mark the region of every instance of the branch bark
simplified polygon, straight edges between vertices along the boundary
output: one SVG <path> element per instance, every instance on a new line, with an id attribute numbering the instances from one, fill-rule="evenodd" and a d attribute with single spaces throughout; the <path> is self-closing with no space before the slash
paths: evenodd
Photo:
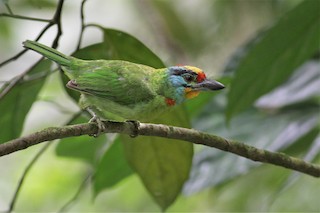
<path id="1" fill-rule="evenodd" d="M 140 123 L 138 129 L 133 122 L 126 122 L 104 121 L 105 129 L 104 133 L 118 133 L 132 135 L 157 136 L 166 138 L 177 139 L 196 144 L 200 144 L 215 148 L 241 156 L 251 160 L 276 165 L 310 175 L 316 177 L 320 177 L 320 165 L 309 163 L 297 158 L 291 157 L 283 153 L 269 151 L 253 147 L 240 142 L 205 133 L 190 129 L 159 124 Z M 42 142 L 69 137 L 84 135 L 92 135 L 98 132 L 98 128 L 96 123 L 87 123 L 60 127 L 51 127 L 24 137 L 15 139 L 0 145 L 0 156 L 3 156 L 24 149 Z"/>

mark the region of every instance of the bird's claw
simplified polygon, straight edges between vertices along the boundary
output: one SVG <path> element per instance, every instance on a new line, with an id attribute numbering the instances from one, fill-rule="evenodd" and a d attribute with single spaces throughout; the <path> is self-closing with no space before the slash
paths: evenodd
<path id="1" fill-rule="evenodd" d="M 134 130 L 133 128 L 131 135 L 130 133 L 130 137 L 134 138 L 138 136 L 139 135 L 139 131 L 140 123 L 138 120 L 126 120 L 126 122 L 129 122 L 133 124 L 134 126 Z"/>
<path id="2" fill-rule="evenodd" d="M 97 133 L 92 134 L 89 136 L 97 137 L 106 130 L 105 126 L 102 119 L 95 115 L 89 120 L 89 123 L 96 123 L 98 127 L 98 129 Z"/>

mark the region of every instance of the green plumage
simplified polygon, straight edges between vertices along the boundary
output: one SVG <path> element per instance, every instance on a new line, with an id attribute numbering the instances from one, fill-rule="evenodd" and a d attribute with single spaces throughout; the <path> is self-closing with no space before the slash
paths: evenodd
<path id="1" fill-rule="evenodd" d="M 110 119 L 122 120 L 124 119 L 143 120 L 148 120 L 170 107 L 166 103 L 165 98 L 174 98 L 175 94 L 174 88 L 169 88 L 167 69 L 157 69 L 147 66 L 119 60 L 83 60 L 62 54 L 54 49 L 33 41 L 25 41 L 24 46 L 37 52 L 61 65 L 65 73 L 71 80 L 67 85 L 70 88 L 81 92 L 80 105 L 84 109 L 88 107 L 92 108 L 99 116 Z"/>
<path id="2" fill-rule="evenodd" d="M 164 83 L 166 76 L 164 69 L 158 70 L 144 65 L 136 64 L 124 61 L 114 60 L 106 61 L 101 60 L 97 61 L 90 61 L 89 66 L 94 62 L 94 68 L 87 68 L 93 72 L 86 72 L 74 79 L 79 86 L 79 89 L 82 93 L 80 104 L 83 108 L 90 107 L 96 109 L 99 115 L 106 118 L 119 120 L 119 119 L 148 120 L 147 118 L 153 117 L 157 113 L 166 109 L 165 98 L 163 95 L 169 91 L 165 92 L 165 88 L 159 85 L 164 85 Z M 172 90 L 172 95 L 174 94 Z"/>
<path id="3" fill-rule="evenodd" d="M 83 60 L 62 54 L 56 50 L 34 41 L 26 41 L 24 44 L 25 48 L 31 49 L 52 60 L 59 64 L 70 79 L 67 85 L 67 87 L 81 92 L 80 105 L 83 109 L 90 108 L 100 117 L 110 119 L 123 120 L 128 119 L 133 120 L 148 121 L 174 105 L 182 103 L 186 99 L 196 97 L 200 91 L 207 90 L 217 90 L 225 88 L 222 84 L 216 81 L 207 79 L 205 74 L 201 69 L 190 66 L 177 66 L 160 69 L 155 69 L 149 66 L 118 60 Z"/>

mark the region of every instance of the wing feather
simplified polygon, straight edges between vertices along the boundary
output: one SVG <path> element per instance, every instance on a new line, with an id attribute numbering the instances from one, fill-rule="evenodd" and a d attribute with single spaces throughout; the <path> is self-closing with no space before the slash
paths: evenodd
<path id="1" fill-rule="evenodd" d="M 119 61 L 99 61 L 100 63 L 95 62 L 88 63 L 88 69 L 90 66 L 91 72 L 84 72 L 75 79 L 76 87 L 72 88 L 97 97 L 104 98 L 122 105 L 132 105 L 143 102 L 147 102 L 153 99 L 156 94 L 152 87 L 151 82 L 149 78 L 154 70 L 154 68 L 148 66 L 130 63 L 131 62 Z M 94 63 L 94 65 L 90 64 Z"/>

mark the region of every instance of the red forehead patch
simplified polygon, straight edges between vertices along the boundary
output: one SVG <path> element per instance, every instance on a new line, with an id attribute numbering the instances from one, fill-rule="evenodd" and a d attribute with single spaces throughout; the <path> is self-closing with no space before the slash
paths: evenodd
<path id="1" fill-rule="evenodd" d="M 197 76 L 197 82 L 199 83 L 205 80 L 206 78 L 206 76 L 204 72 L 199 72 Z"/>

